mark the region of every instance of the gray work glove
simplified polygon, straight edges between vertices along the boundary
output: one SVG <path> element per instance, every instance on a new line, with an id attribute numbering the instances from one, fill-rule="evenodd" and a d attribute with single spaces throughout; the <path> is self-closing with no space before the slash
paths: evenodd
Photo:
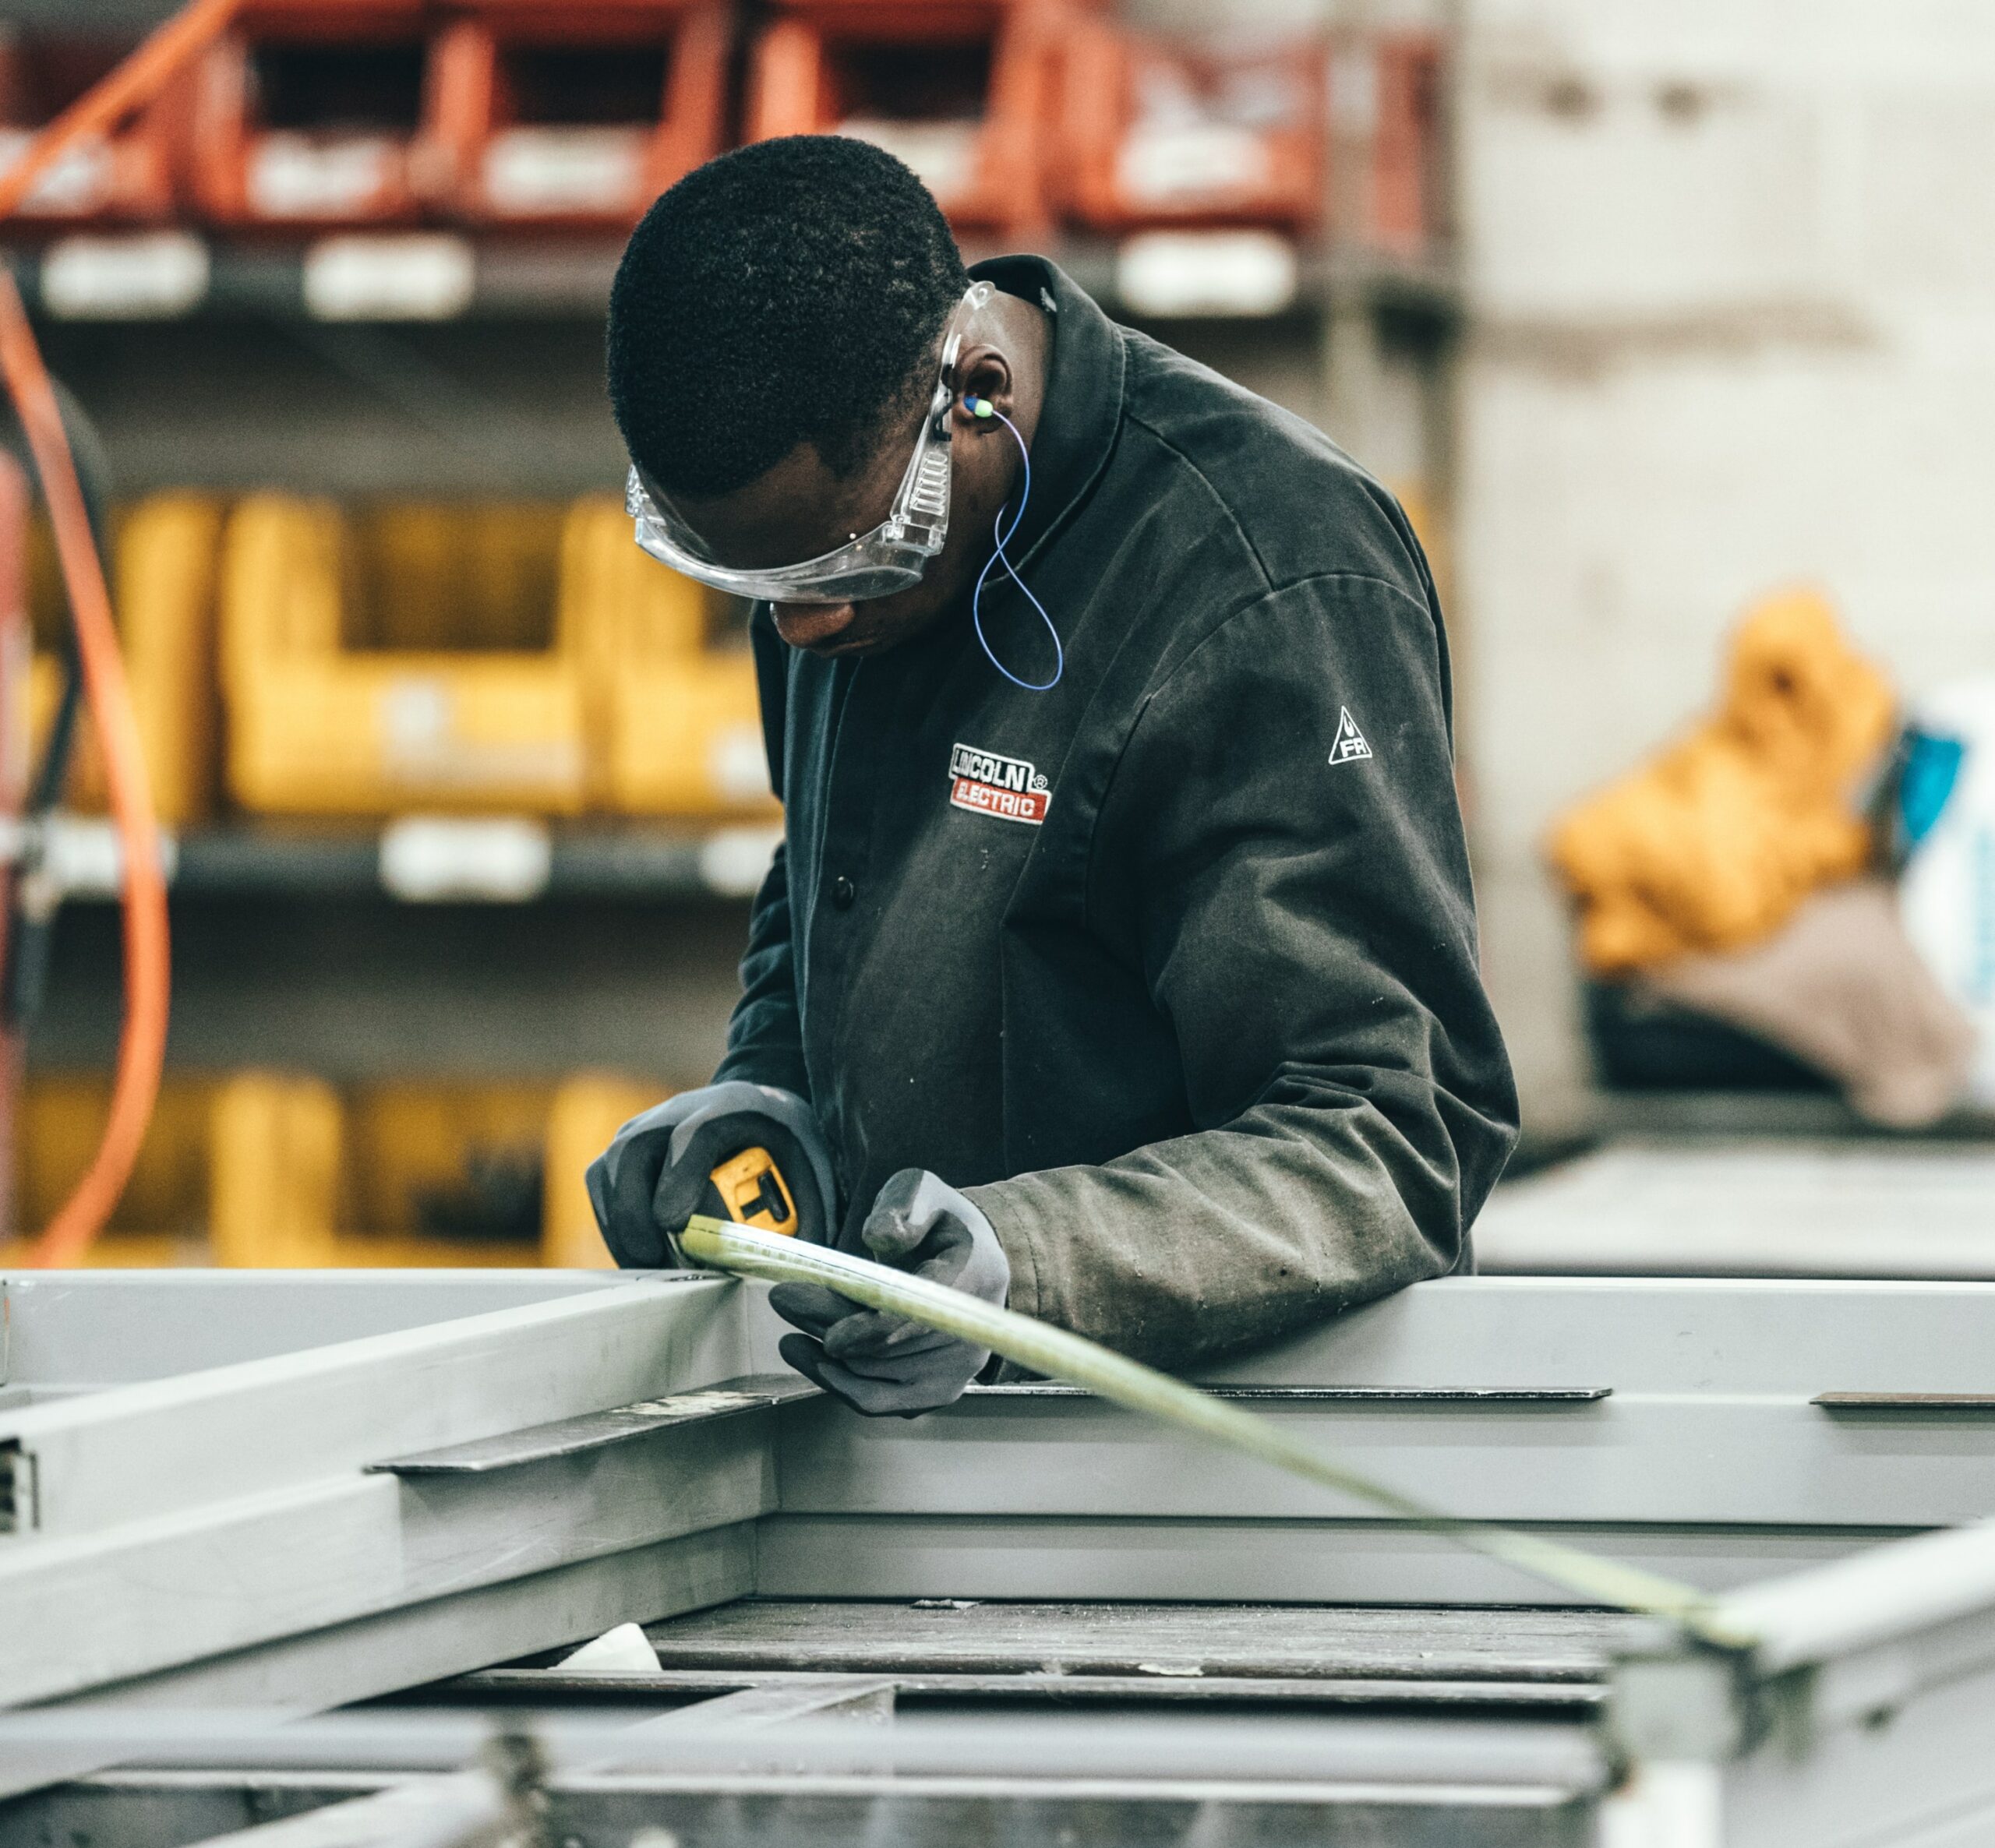
<path id="1" fill-rule="evenodd" d="M 988 1351 L 902 1317 L 860 1307 L 824 1285 L 785 1282 L 771 1289 L 770 1307 L 805 1333 L 783 1336 L 779 1349 L 787 1363 L 864 1414 L 911 1416 L 955 1402 L 990 1358 Z M 975 1205 L 932 1173 L 910 1168 L 898 1173 L 884 1186 L 861 1231 L 861 1239 L 874 1259 L 1002 1307 L 1008 1293 L 1009 1265 L 990 1222 Z"/>
<path id="2" fill-rule="evenodd" d="M 710 1179 L 714 1167 L 754 1146 L 766 1148 L 781 1172 L 798 1215 L 798 1237 L 810 1243 L 828 1243 L 835 1221 L 836 1190 L 828 1148 L 809 1106 L 793 1092 L 735 1080 L 676 1095 L 627 1122 L 586 1172 L 587 1188 L 597 1222 L 613 1256 L 622 1268 L 673 1268 L 680 1261 L 670 1241 L 696 1211 L 727 1218 Z"/>

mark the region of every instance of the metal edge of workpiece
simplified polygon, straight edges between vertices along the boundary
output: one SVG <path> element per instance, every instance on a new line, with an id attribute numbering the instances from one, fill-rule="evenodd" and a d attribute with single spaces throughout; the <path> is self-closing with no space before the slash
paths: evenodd
<path id="1" fill-rule="evenodd" d="M 689 1700 L 769 1684 L 888 1680 L 904 1701 L 1043 1702 L 1057 1705 L 1192 1704 L 1440 1710 L 1451 1714 L 1485 1709 L 1502 1713 L 1590 1712 L 1605 1702 L 1607 1689 L 1598 1679 L 1425 1679 L 1386 1676 L 1316 1677 L 1163 1673 L 1151 1675 L 1089 1672 L 964 1673 L 897 1667 L 867 1671 L 692 1669 L 630 1672 L 565 1670 L 509 1667 L 475 1672 L 430 1691 L 436 1699 L 514 1702 L 579 1698 L 633 1701 L 681 1695 Z"/>
<path id="2" fill-rule="evenodd" d="M 1202 1392 L 1217 1400 L 1276 1406 L 1290 1404 L 1434 1404 L 1509 1405 L 1594 1404 L 1612 1396 L 1613 1388 L 1480 1388 L 1449 1386 L 1233 1384 L 1195 1381 Z M 1019 1398 L 1093 1399 L 1098 1396 L 1083 1387 L 1053 1381 L 1029 1381 L 970 1386 L 963 1396 L 970 1402 Z"/>
<path id="3" fill-rule="evenodd" d="M 580 1642 L 647 1610 L 654 1621 L 743 1596 L 754 1589 L 754 1524 L 743 1521 L 579 1561 L 525 1578 L 507 1579 L 93 1689 L 51 1705 L 0 1716 L 0 1798 L 86 1775 L 179 1734 L 210 1735 L 218 1714 L 251 1715 L 262 1727 L 465 1673 L 500 1660 Z"/>
<path id="4" fill-rule="evenodd" d="M 820 1395 L 821 1389 L 800 1375 L 768 1374 L 740 1376 L 701 1387 L 479 1440 L 367 1464 L 365 1471 L 408 1478 L 488 1473 L 581 1454 L 648 1436 L 664 1430 L 722 1420 Z"/>

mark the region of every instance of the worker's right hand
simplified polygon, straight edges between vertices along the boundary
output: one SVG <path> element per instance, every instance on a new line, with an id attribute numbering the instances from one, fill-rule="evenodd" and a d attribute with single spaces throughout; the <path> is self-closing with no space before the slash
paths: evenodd
<path id="1" fill-rule="evenodd" d="M 789 1091 L 735 1080 L 680 1094 L 629 1120 L 586 1172 L 588 1193 L 606 1243 L 620 1266 L 636 1268 L 672 1267 L 679 1261 L 671 1241 L 696 1212 L 726 1217 L 710 1178 L 715 1167 L 753 1147 L 763 1147 L 775 1161 L 800 1218 L 796 1236 L 809 1243 L 828 1243 L 835 1223 L 836 1189 L 828 1147 L 807 1103 Z"/>

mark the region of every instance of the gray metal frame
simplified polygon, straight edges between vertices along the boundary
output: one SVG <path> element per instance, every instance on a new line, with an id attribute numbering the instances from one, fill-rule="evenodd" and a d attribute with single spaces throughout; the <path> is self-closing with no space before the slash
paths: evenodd
<path id="1" fill-rule="evenodd" d="M 1616 1666 L 1609 1712 L 1608 1739 L 1630 1772 L 1617 1805 L 1630 1828 L 1675 1827 L 1684 1848 L 1804 1841 L 1827 1848 L 1898 1842 L 1926 1848 L 1987 1840 L 1995 1829 L 1995 1759 L 1986 1750 L 1990 1716 L 1995 1712 L 1995 1524 L 1983 1523 L 1872 1550 L 1819 1569 L 1752 1586 L 1725 1601 L 1724 1614 L 1759 1640 L 1735 1655 L 1697 1649 L 1661 1631 Z"/>
<path id="2" fill-rule="evenodd" d="M 775 1374 L 774 1324 L 757 1289 L 708 1278 L 536 1274 L 477 1278 L 7 1278 L 6 1380 L 27 1402 L 0 1412 L 0 1479 L 10 1485 L 15 1531 L 0 1537 L 0 1702 L 41 1710 L 0 1728 L 0 1790 L 26 1790 L 132 1755 L 117 1718 L 132 1709 L 246 1707 L 271 1723 L 743 1595 L 1133 1597 L 1546 1603 L 1546 1591 L 1455 1547 L 1070 1393 L 997 1389 L 916 1422 L 860 1420 Z M 1423 1285 L 1229 1371 L 1223 1384 L 1400 1486 L 1467 1515 L 1544 1525 L 1722 1590 L 1756 1649 L 1719 1655 L 1659 1628 L 1619 1665 L 1596 1760 L 1620 1781 L 1600 1807 L 1602 1843 L 1966 1842 L 1995 1822 L 1995 1758 L 1973 1749 L 1995 1691 L 1995 1529 L 1959 1525 L 1995 1506 L 1995 1437 L 1980 1361 L 1995 1337 L 1995 1290 L 1976 1285 L 1474 1278 Z M 1216 1723 L 1189 1702 L 1138 1755 L 1184 1765 Z M 1046 1784 L 1057 1732 L 989 1776 Z M 680 1795 L 700 1785 L 699 1726 L 673 1730 Z M 901 1723 L 895 1751 L 921 1755 L 928 1733 Z"/>

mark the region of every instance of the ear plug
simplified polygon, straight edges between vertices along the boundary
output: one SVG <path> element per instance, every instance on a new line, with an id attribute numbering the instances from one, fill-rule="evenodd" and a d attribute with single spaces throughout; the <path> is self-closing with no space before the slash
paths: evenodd
<path id="1" fill-rule="evenodd" d="M 980 646 L 996 670 L 1015 686 L 1028 692 L 1047 692 L 1059 682 L 1064 671 L 1064 648 L 1058 630 L 1044 607 L 1016 570 L 1005 550 L 1022 519 L 1031 490 L 1032 471 L 1029 447 L 1015 424 L 990 400 L 966 392 L 963 400 L 965 408 L 980 419 L 994 418 L 1009 431 L 1019 446 L 1023 478 L 1017 508 L 1006 520 L 1009 497 L 994 515 L 993 527 L 994 550 L 985 563 L 973 589 L 971 607 L 973 625 Z M 1056 652 L 1052 677 L 1042 683 L 1029 681 L 1012 672 L 997 657 L 985 633 L 981 615 L 981 595 L 994 566 L 1000 565 L 1045 624 Z"/>

